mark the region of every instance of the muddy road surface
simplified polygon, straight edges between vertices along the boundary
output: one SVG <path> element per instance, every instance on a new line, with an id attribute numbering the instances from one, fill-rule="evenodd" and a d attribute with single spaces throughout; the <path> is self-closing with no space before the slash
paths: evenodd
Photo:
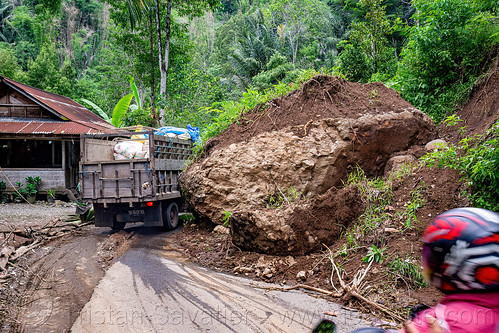
<path id="1" fill-rule="evenodd" d="M 184 232 L 181 228 L 173 232 L 166 232 L 159 229 L 133 226 L 117 233 L 105 228 L 96 228 L 90 225 L 35 248 L 8 268 L 9 278 L 0 284 L 1 332 L 260 332 L 310 332 L 322 318 L 333 319 L 338 325 L 339 332 L 349 332 L 356 327 L 367 325 L 358 312 L 343 308 L 336 304 L 300 291 L 284 291 L 275 290 L 278 286 L 220 273 L 204 268 L 189 261 L 181 250 L 173 248 L 173 240 Z M 2 228 L 35 229 L 55 219 L 61 223 L 75 211 L 69 206 L 49 206 L 40 203 L 33 205 L 1 204 L 1 224 Z M 325 314 L 324 311 L 336 314 L 336 318 Z"/>
<path id="2" fill-rule="evenodd" d="M 283 292 L 271 289 L 276 286 L 211 271 L 189 262 L 181 253 L 169 247 L 168 239 L 172 234 L 151 229 L 135 228 L 135 244 L 110 267 L 95 289 L 90 301 L 84 306 L 71 329 L 72 332 L 246 332 L 310 332 L 320 320 L 326 317 L 333 320 L 338 324 L 339 332 L 348 332 L 357 327 L 367 325 L 358 312 L 343 309 L 338 305 L 320 298 L 316 298 L 299 291 Z M 324 310 L 338 315 L 334 317 L 324 316 Z"/>

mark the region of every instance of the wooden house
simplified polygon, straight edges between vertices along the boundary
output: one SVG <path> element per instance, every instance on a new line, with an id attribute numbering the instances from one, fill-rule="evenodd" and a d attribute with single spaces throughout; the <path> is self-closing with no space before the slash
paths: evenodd
<path id="1" fill-rule="evenodd" d="M 0 76 L 0 180 L 6 183 L 8 192 L 18 182 L 24 183 L 26 176 L 40 177 L 42 181 L 40 190 L 55 189 L 58 193 L 63 192 L 67 189 L 76 189 L 78 182 L 78 167 L 80 156 L 80 134 L 109 133 L 116 129 L 100 117 L 69 98 L 41 90 Z"/>

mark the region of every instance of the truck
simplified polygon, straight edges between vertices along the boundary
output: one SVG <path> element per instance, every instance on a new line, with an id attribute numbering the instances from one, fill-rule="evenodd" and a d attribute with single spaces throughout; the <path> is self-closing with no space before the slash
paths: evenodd
<path id="1" fill-rule="evenodd" d="M 174 137 L 155 134 L 154 128 L 139 132 L 126 131 L 109 134 L 81 134 L 80 139 L 79 189 L 82 200 L 93 204 L 95 217 L 95 225 L 99 227 L 109 227 L 115 230 L 121 230 L 129 223 L 143 222 L 145 226 L 157 226 L 172 230 L 177 227 L 179 219 L 179 210 L 182 206 L 182 197 L 179 185 L 179 176 L 192 152 L 193 143 L 190 138 Z M 134 148 L 142 147 L 142 150 L 131 153 L 127 146 Z"/>

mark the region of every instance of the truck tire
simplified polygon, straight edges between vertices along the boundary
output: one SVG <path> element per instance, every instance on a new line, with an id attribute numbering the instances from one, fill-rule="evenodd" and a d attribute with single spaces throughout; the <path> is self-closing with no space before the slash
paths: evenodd
<path id="1" fill-rule="evenodd" d="M 178 207 L 176 203 L 174 202 L 170 202 L 166 208 L 163 213 L 163 226 L 168 230 L 173 230 L 177 228 L 179 220 L 178 211 Z"/>

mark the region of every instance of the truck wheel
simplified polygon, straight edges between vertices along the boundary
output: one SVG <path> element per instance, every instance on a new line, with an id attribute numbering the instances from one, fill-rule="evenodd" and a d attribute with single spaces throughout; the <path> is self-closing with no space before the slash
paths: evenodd
<path id="1" fill-rule="evenodd" d="M 113 224 L 111 228 L 114 230 L 120 231 L 118 230 L 123 230 L 126 224 L 125 222 L 113 222 Z"/>
<path id="2" fill-rule="evenodd" d="M 166 229 L 171 230 L 173 230 L 177 228 L 179 219 L 178 214 L 178 207 L 176 203 L 172 201 L 167 207 L 164 211 L 163 218 L 163 225 Z"/>

